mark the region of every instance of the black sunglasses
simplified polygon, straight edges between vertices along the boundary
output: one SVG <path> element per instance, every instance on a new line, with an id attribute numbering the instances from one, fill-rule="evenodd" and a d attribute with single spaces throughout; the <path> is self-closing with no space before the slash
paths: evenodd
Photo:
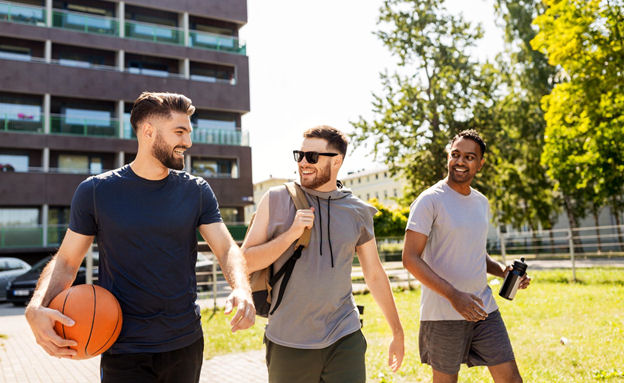
<path id="1" fill-rule="evenodd" d="M 310 151 L 306 152 L 297 150 L 293 150 L 293 152 L 294 158 L 296 162 L 300 162 L 305 156 L 307 162 L 311 164 L 315 164 L 318 162 L 319 156 L 326 156 L 331 157 L 336 156 L 339 154 L 337 153 L 323 153 L 312 151 Z"/>

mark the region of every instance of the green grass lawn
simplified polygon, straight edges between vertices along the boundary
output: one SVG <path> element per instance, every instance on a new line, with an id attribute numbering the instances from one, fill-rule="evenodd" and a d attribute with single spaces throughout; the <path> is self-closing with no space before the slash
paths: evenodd
<path id="1" fill-rule="evenodd" d="M 571 274 L 570 270 L 535 271 L 531 273 L 533 280 L 531 288 L 519 292 L 514 301 L 507 301 L 495 295 L 508 330 L 520 370 L 526 382 L 590 382 L 599 381 L 624 382 L 624 270 L 612 268 L 577 269 L 577 283 L 570 283 Z M 395 297 L 406 335 L 406 357 L 400 371 L 393 375 L 386 365 L 390 332 L 379 309 L 370 294 L 356 295 L 356 302 L 365 306 L 363 331 L 368 341 L 367 362 L 368 382 L 410 382 L 431 381 L 431 369 L 419 362 L 418 343 L 420 289 L 411 291 L 396 291 Z M 234 334 L 230 334 L 227 318 L 220 311 L 211 317 L 213 311 L 205 311 L 203 315 L 206 344 L 205 358 L 221 354 L 262 348 L 262 337 L 265 320 L 258 320 L 253 329 Z M 469 368 L 462 366 L 459 382 L 478 382 L 491 381 L 485 367 Z M 568 339 L 565 345 L 560 342 L 562 338 Z M 494 293 L 498 291 L 499 286 L 493 286 Z"/>

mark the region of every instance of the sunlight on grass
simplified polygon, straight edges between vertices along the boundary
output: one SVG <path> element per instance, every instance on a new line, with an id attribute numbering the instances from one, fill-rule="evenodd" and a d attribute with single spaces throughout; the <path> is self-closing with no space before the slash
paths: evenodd
<path id="1" fill-rule="evenodd" d="M 493 288 L 513 345 L 519 367 L 525 382 L 568 382 L 621 381 L 624 375 L 624 270 L 612 268 L 578 269 L 577 274 L 578 283 L 572 283 L 570 270 L 535 271 L 531 273 L 533 280 L 531 287 L 527 290 L 519 292 L 514 301 L 506 301 L 496 295 L 499 285 Z M 367 362 L 368 382 L 408 382 L 431 381 L 431 369 L 419 362 L 418 339 L 420 290 L 408 291 L 395 291 L 395 298 L 405 332 L 406 356 L 401 370 L 394 375 L 387 367 L 387 351 L 391 333 L 378 307 L 370 294 L 356 295 L 356 302 L 365 306 L 363 331 L 368 341 Z M 262 348 L 262 338 L 266 321 L 258 319 L 253 329 L 233 334 L 229 332 L 228 318 L 219 310 L 213 317 L 211 309 L 202 313 L 206 346 L 205 357 L 209 358 L 216 355 Z M 486 367 L 469 368 L 462 366 L 459 382 L 478 382 L 491 381 Z M 560 341 L 566 337 L 565 345 Z"/>

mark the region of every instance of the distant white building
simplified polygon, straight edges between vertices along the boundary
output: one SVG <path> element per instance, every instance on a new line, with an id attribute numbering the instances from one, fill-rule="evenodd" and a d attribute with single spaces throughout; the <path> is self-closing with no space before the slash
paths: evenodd
<path id="1" fill-rule="evenodd" d="M 375 198 L 386 206 L 399 206 L 394 198 L 400 198 L 403 194 L 403 190 L 406 184 L 406 180 L 391 177 L 387 167 L 379 167 L 374 169 L 357 171 L 358 172 L 349 172 L 346 177 L 340 178 L 346 188 L 351 189 L 354 195 L 365 201 Z"/>
<path id="2" fill-rule="evenodd" d="M 250 221 L 253 214 L 256 210 L 258 204 L 265 193 L 272 187 L 276 186 L 281 185 L 287 182 L 292 181 L 292 179 L 282 178 L 276 178 L 270 177 L 269 179 L 253 184 L 253 204 L 245 206 L 245 222 L 247 225 Z"/>

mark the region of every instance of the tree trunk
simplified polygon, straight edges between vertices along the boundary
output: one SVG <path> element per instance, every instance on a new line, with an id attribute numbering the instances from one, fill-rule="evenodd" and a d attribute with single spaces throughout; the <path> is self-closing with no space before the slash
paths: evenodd
<path id="1" fill-rule="evenodd" d="M 595 222 L 595 229 L 597 237 L 598 247 L 598 253 L 601 254 L 602 252 L 601 241 L 599 223 L 599 213 L 597 209 L 592 209 L 593 214 Z"/>
<path id="2" fill-rule="evenodd" d="M 621 223 L 619 215 L 621 213 L 618 211 L 614 211 L 615 218 L 617 227 L 618 239 L 619 243 L 620 251 L 624 251 L 624 241 L 622 237 Z"/>
<path id="3" fill-rule="evenodd" d="M 578 219 L 576 216 L 572 207 L 572 202 L 570 201 L 570 197 L 564 194 L 564 204 L 568 219 L 569 225 L 573 238 L 573 243 L 575 248 L 575 252 L 579 253 L 583 252 L 582 246 L 579 246 L 581 243 L 578 238 L 574 238 L 574 229 L 578 228 Z"/>

